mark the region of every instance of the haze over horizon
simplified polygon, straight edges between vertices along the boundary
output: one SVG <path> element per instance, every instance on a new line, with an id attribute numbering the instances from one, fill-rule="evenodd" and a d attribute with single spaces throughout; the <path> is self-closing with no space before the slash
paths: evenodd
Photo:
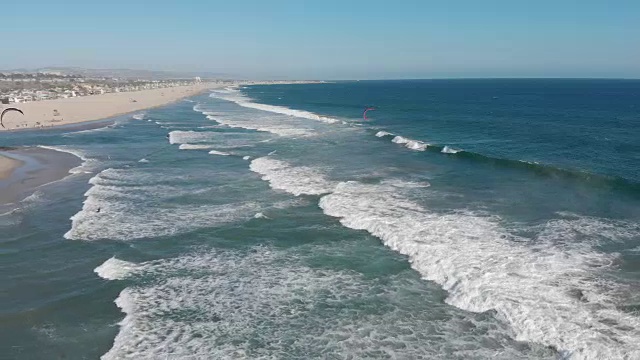
<path id="1" fill-rule="evenodd" d="M 0 69 L 65 66 L 91 68 L 119 68 L 193 72 L 204 71 L 248 78 L 384 79 L 470 77 L 531 77 L 640 78 L 640 48 L 628 40 L 640 37 L 640 3 L 631 1 L 558 3 L 546 0 L 526 5 L 505 1 L 476 2 L 464 0 L 442 3 L 407 0 L 393 2 L 355 0 L 347 2 L 331 0 L 311 4 L 285 0 L 266 2 L 251 0 L 221 3 L 168 1 L 161 4 L 135 1 L 92 4 L 74 1 L 53 2 L 31 1 L 28 12 L 22 6 L 11 4 L 3 8 L 9 15 L 0 26 L 4 49 L 12 49 L 10 55 L 0 58 Z"/>

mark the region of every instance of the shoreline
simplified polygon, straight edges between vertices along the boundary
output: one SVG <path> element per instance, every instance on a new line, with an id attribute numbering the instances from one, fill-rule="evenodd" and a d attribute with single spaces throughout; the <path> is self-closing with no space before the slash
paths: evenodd
<path id="1" fill-rule="evenodd" d="M 105 94 L 63 99 L 46 100 L 34 102 L 12 104 L 8 106 L 19 108 L 25 112 L 24 117 L 19 114 L 11 112 L 7 113 L 4 118 L 5 129 L 0 126 L 0 133 L 13 133 L 27 131 L 55 130 L 57 129 L 77 126 L 90 128 L 94 125 L 99 128 L 101 122 L 107 123 L 117 117 L 167 105 L 215 89 L 230 87 L 261 85 L 308 84 L 325 83 L 314 81 L 290 81 L 275 82 L 253 81 L 240 81 L 233 83 L 217 83 L 209 82 L 193 85 L 168 88 Z M 66 119 L 63 111 L 57 111 L 61 116 L 53 116 L 53 111 L 66 107 L 66 112 L 70 114 Z M 143 103 L 138 101 L 131 103 L 129 98 L 138 98 L 143 95 L 148 100 Z M 86 108 L 96 104 L 105 105 L 99 109 L 94 108 L 88 112 Z M 165 92 L 174 96 L 164 96 Z M 183 91 L 176 93 L 176 89 Z M 139 106 L 130 106 L 135 103 Z M 27 126 L 14 126 L 24 124 Z M 145 95 L 149 95 L 148 99 Z"/>
<path id="2" fill-rule="evenodd" d="M 0 150 L 0 159 L 5 158 L 21 163 L 19 167 L 14 168 L 8 176 L 0 179 L 0 209 L 3 213 L 5 207 L 12 207 L 34 193 L 39 188 L 46 185 L 63 179 L 70 175 L 70 170 L 82 164 L 82 159 L 72 154 L 60 151 L 32 146 L 28 147 L 19 147 L 10 149 Z"/>
<path id="3" fill-rule="evenodd" d="M 12 112 L 6 114 L 3 121 L 5 128 L 0 127 L 0 132 L 14 133 L 18 131 L 55 129 L 60 127 L 78 124 L 88 124 L 99 121 L 107 121 L 111 118 L 170 104 L 183 99 L 203 93 L 211 89 L 228 86 L 228 84 L 203 83 L 196 85 L 118 93 L 113 93 L 72 98 L 39 101 L 35 102 L 13 104 L 9 105 L 24 110 L 24 115 Z"/>
<path id="4" fill-rule="evenodd" d="M 11 177 L 15 170 L 23 166 L 25 162 L 4 155 L 0 152 L 0 181 L 5 180 Z"/>

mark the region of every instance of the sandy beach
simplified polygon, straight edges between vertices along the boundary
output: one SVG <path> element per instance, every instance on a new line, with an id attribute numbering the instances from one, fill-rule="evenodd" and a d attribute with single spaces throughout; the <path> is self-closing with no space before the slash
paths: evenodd
<path id="1" fill-rule="evenodd" d="M 138 111 L 167 104 L 202 92 L 212 88 L 223 86 L 219 84 L 209 83 L 202 83 L 193 85 L 131 92 L 111 93 L 106 94 L 14 104 L 9 105 L 23 111 L 24 115 L 14 112 L 8 112 L 4 117 L 3 123 L 5 128 L 0 127 L 0 130 L 9 130 L 58 126 L 103 119 L 119 115 Z"/>

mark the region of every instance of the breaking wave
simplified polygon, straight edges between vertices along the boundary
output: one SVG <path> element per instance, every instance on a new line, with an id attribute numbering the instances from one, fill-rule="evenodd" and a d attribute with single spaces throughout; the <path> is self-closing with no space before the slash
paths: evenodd
<path id="1" fill-rule="evenodd" d="M 383 131 L 379 131 L 374 135 L 377 137 L 394 136 L 394 134 L 389 132 Z"/>
<path id="2" fill-rule="evenodd" d="M 310 354 L 331 354 L 341 358 L 390 358 L 407 359 L 430 358 L 467 358 L 524 359 L 551 358 L 552 351 L 540 347 L 533 349 L 525 345 L 515 345 L 504 326 L 483 315 L 463 314 L 458 310 L 435 301 L 426 302 L 429 292 L 420 278 L 403 276 L 367 277 L 355 271 L 310 267 L 305 260 L 307 255 L 259 245 L 249 251 L 209 250 L 196 252 L 175 258 L 151 261 L 138 264 L 111 258 L 94 271 L 104 278 L 111 280 L 125 280 L 131 285 L 122 291 L 115 303 L 125 314 L 112 347 L 102 358 L 106 360 L 128 358 L 208 358 L 213 359 L 244 358 L 295 359 L 308 358 Z M 313 247 L 307 249 L 306 254 L 331 253 L 331 249 Z M 434 309 L 443 315 L 433 318 Z"/>
<path id="3" fill-rule="evenodd" d="M 200 150 L 211 149 L 215 147 L 214 145 L 193 144 L 192 144 L 184 143 L 179 145 L 179 149 L 182 150 Z"/>
<path id="4" fill-rule="evenodd" d="M 467 213 L 435 214 L 385 186 L 347 182 L 338 184 L 334 192 L 321 198 L 320 206 L 327 215 L 338 217 L 343 225 L 354 229 L 365 230 L 378 237 L 389 247 L 409 257 L 412 266 L 427 279 L 436 282 L 449 292 L 446 302 L 464 310 L 476 312 L 496 311 L 497 317 L 509 323 L 515 332 L 517 340 L 535 342 L 555 347 L 577 359 L 635 358 L 640 356 L 640 346 L 636 341 L 640 320 L 617 309 L 616 292 L 617 284 L 610 284 L 600 274 L 611 267 L 616 256 L 596 252 L 588 247 L 566 249 L 555 245 L 549 239 L 561 236 L 550 223 L 550 231 L 540 233 L 535 244 L 526 245 L 527 239 L 516 239 L 498 224 L 497 219 Z"/>
<path id="5" fill-rule="evenodd" d="M 595 186 L 604 187 L 608 187 L 617 190 L 626 192 L 634 195 L 640 197 L 640 183 L 635 182 L 624 178 L 604 175 L 576 169 L 562 168 L 533 161 L 515 160 L 490 156 L 451 147 L 425 143 L 421 141 L 407 138 L 384 132 L 384 135 L 379 132 L 375 136 L 383 138 L 389 136 L 394 136 L 391 141 L 413 150 L 445 154 L 453 158 L 462 160 L 471 161 L 510 168 L 530 171 L 538 175 L 545 176 L 562 177 L 587 183 Z"/>
<path id="6" fill-rule="evenodd" d="M 423 142 L 406 138 L 405 138 L 401 136 L 395 136 L 391 141 L 394 143 L 401 144 L 408 148 L 409 149 L 419 151 L 425 151 L 429 145 Z"/>
<path id="7" fill-rule="evenodd" d="M 463 150 L 461 150 L 452 148 L 448 146 L 444 146 L 441 151 L 442 153 L 451 154 L 455 154 L 461 151 Z"/>
<path id="8" fill-rule="evenodd" d="M 297 167 L 289 165 L 287 162 L 273 159 L 266 157 L 261 157 L 251 161 L 250 168 L 253 171 L 262 175 L 262 179 L 269 182 L 272 188 L 286 191 L 296 196 L 303 195 L 317 195 L 329 193 L 334 188 L 335 184 L 327 180 L 319 170 L 309 167 Z"/>
<path id="9" fill-rule="evenodd" d="M 336 119 L 319 115 L 308 111 L 291 109 L 286 107 L 256 103 L 251 101 L 251 99 L 245 96 L 238 90 L 228 88 L 224 90 L 215 90 L 209 95 L 212 97 L 234 102 L 239 105 L 248 108 L 270 112 L 285 115 L 302 118 L 319 121 L 326 123 L 336 123 L 341 121 Z"/>
<path id="10" fill-rule="evenodd" d="M 162 201 L 190 195 L 197 191 L 206 191 L 207 187 L 200 189 L 194 189 L 184 186 L 166 185 L 162 183 L 171 180 L 179 183 L 181 177 L 159 176 L 153 173 L 146 173 L 139 169 L 110 169 L 101 172 L 88 181 L 93 186 L 86 192 L 82 210 L 71 217 L 72 223 L 71 229 L 63 236 L 68 239 L 79 240 L 98 240 L 102 239 L 129 240 L 171 235 L 250 218 L 260 207 L 254 202 L 242 202 L 233 204 L 211 205 L 166 204 Z"/>

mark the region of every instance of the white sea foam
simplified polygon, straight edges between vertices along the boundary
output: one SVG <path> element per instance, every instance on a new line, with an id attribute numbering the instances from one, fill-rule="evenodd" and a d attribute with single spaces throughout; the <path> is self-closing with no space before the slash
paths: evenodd
<path id="1" fill-rule="evenodd" d="M 215 132 L 199 131 L 181 131 L 178 130 L 169 132 L 169 144 L 184 144 L 202 142 L 210 142 L 219 137 L 219 133 Z"/>
<path id="2" fill-rule="evenodd" d="M 220 132 L 210 131 L 183 131 L 178 130 L 169 132 L 169 140 L 170 144 L 181 144 L 179 148 L 183 150 L 211 149 L 216 148 L 230 149 L 250 146 L 255 143 L 255 135 L 243 133 Z"/>
<path id="3" fill-rule="evenodd" d="M 339 122 L 338 120 L 328 117 L 321 116 L 308 111 L 300 110 L 296 110 L 284 107 L 278 106 L 255 103 L 248 101 L 241 101 L 236 103 L 241 106 L 255 109 L 265 111 L 296 117 L 304 118 L 308 119 L 315 120 L 327 123 L 334 123 Z"/>
<path id="4" fill-rule="evenodd" d="M 461 151 L 463 150 L 461 150 L 452 148 L 448 146 L 444 146 L 442 150 L 441 151 L 442 153 L 451 154 L 455 154 Z"/>
<path id="5" fill-rule="evenodd" d="M 106 261 L 101 265 L 94 269 L 94 272 L 99 276 L 105 279 L 110 280 L 122 280 L 127 278 L 132 271 L 136 269 L 137 265 L 129 262 L 120 260 L 113 257 Z"/>
<path id="6" fill-rule="evenodd" d="M 553 220 L 534 230 L 539 231 L 539 238 L 549 241 L 557 241 L 559 245 L 569 244 L 574 246 L 582 244 L 588 246 L 597 246 L 615 243 L 622 243 L 640 238 L 640 224 L 636 222 L 629 222 L 618 220 L 606 219 L 576 214 L 563 213 L 561 215 L 566 218 Z"/>
<path id="7" fill-rule="evenodd" d="M 136 120 L 144 120 L 146 115 L 143 111 L 142 113 L 138 113 L 133 115 L 132 118 Z"/>
<path id="8" fill-rule="evenodd" d="M 231 155 L 229 153 L 215 150 L 211 150 L 210 152 L 209 150 L 209 154 L 214 155 L 227 156 Z"/>
<path id="9" fill-rule="evenodd" d="M 319 121 L 327 123 L 335 123 L 340 122 L 339 120 L 319 115 L 308 111 L 291 109 L 286 107 L 280 106 L 270 105 L 252 102 L 252 99 L 245 96 L 238 90 L 232 89 L 225 89 L 224 91 L 216 90 L 211 93 L 210 97 L 220 98 L 225 100 L 234 102 L 239 105 L 248 108 L 296 117 Z"/>
<path id="10" fill-rule="evenodd" d="M 402 144 L 409 149 L 414 150 L 421 151 L 425 151 L 428 146 L 429 145 L 425 143 L 420 141 L 410 139 L 402 137 L 403 136 L 395 136 L 391 141 L 395 143 Z"/>
<path id="11" fill-rule="evenodd" d="M 27 206 L 30 204 L 42 202 L 44 197 L 44 193 L 39 190 L 37 190 L 31 194 L 20 201 L 23 206 Z"/>
<path id="12" fill-rule="evenodd" d="M 319 169 L 308 167 L 300 167 L 290 166 L 287 162 L 273 159 L 266 157 L 261 157 L 251 161 L 250 168 L 253 171 L 262 175 L 262 179 L 269 182 L 272 188 L 288 192 L 296 196 L 303 195 L 317 195 L 329 193 L 333 189 L 334 183 L 327 180 Z"/>
<path id="13" fill-rule="evenodd" d="M 241 159 L 246 160 L 250 160 L 251 158 L 251 156 L 243 156 L 243 158 Z"/>
<path id="14" fill-rule="evenodd" d="M 199 104 L 194 105 L 192 109 L 193 109 L 193 111 L 202 113 L 203 112 L 202 108 L 202 104 L 198 103 Z"/>
<path id="15" fill-rule="evenodd" d="M 588 247 L 559 247 L 548 238 L 562 236 L 563 232 L 542 233 L 534 244 L 526 245 L 527 240 L 513 241 L 515 237 L 504 230 L 495 219 L 468 213 L 434 214 L 384 185 L 367 185 L 355 182 L 340 183 L 333 193 L 320 198 L 320 206 L 326 214 L 340 218 L 342 224 L 350 228 L 366 230 L 378 237 L 389 247 L 408 256 L 413 268 L 420 272 L 426 279 L 436 282 L 449 292 L 447 303 L 475 313 L 496 310 L 497 316 L 510 324 L 518 340 L 534 342 L 552 346 L 570 353 L 573 359 L 619 359 L 640 357 L 640 345 L 637 341 L 640 322 L 638 318 L 624 313 L 617 309 L 612 285 L 597 274 L 602 269 L 607 269 L 615 256 L 596 252 Z"/>
<path id="16" fill-rule="evenodd" d="M 264 214 L 265 213 L 260 212 L 259 212 L 254 215 L 254 218 L 259 219 L 271 219 Z"/>
<path id="17" fill-rule="evenodd" d="M 82 210 L 73 216 L 71 229 L 65 234 L 65 238 L 76 240 L 96 240 L 103 239 L 126 240 L 163 236 L 192 231 L 199 228 L 212 227 L 225 223 L 249 219 L 259 208 L 256 203 L 248 202 L 219 205 L 180 205 L 164 201 L 160 201 L 191 195 L 198 192 L 208 191 L 207 187 L 194 189 L 186 186 L 176 186 L 161 184 L 167 181 L 180 182 L 180 178 L 166 175 L 160 177 L 155 173 L 144 173 L 142 169 L 106 169 L 88 181 L 93 185 L 86 193 Z"/>
<path id="18" fill-rule="evenodd" d="M 387 179 L 389 180 L 385 180 L 380 184 L 387 185 L 398 188 L 426 188 L 430 186 L 431 185 L 427 182 L 414 182 L 406 181 L 395 179 Z"/>
<path id="19" fill-rule="evenodd" d="M 377 137 L 391 136 L 395 134 L 393 134 L 385 131 L 379 131 L 374 135 Z"/>
<path id="20" fill-rule="evenodd" d="M 138 162 L 141 163 L 149 163 L 149 160 L 145 158 L 140 159 Z"/>
<path id="21" fill-rule="evenodd" d="M 182 150 L 202 150 L 211 149 L 215 147 L 215 145 L 194 144 L 193 144 L 184 143 L 179 145 L 179 149 Z"/>
<path id="22" fill-rule="evenodd" d="M 217 122 L 220 124 L 233 128 L 240 128 L 272 133 L 281 136 L 289 137 L 292 136 L 309 136 L 315 132 L 311 129 L 307 128 L 302 124 L 298 124 L 294 121 L 271 116 L 242 116 L 242 117 L 227 115 L 229 116 L 218 116 L 208 115 L 207 118 Z"/>
<path id="23" fill-rule="evenodd" d="M 482 358 L 511 359 L 536 358 L 518 351 L 516 347 L 503 347 L 501 343 L 510 341 L 499 323 L 463 316 L 458 311 L 437 302 L 425 306 L 425 284 L 415 277 L 393 276 L 380 280 L 376 277 L 365 277 L 355 271 L 310 267 L 294 253 L 266 247 L 257 247 L 246 253 L 219 250 L 194 253 L 176 258 L 158 260 L 137 264 L 111 259 L 101 266 L 98 273 L 109 279 L 125 279 L 134 284 L 121 292 L 115 303 L 125 314 L 112 347 L 101 359 L 146 359 L 165 358 L 186 359 L 199 358 L 206 359 L 255 358 L 266 359 L 307 358 L 312 354 L 338 358 L 386 358 L 407 359 L 430 358 Z M 307 253 L 331 251 L 316 247 L 308 249 Z M 483 347 L 483 340 L 495 343 L 495 348 Z M 436 318 L 432 315 L 434 310 L 444 315 Z M 364 308 L 352 304 L 368 304 Z M 548 351 L 537 356 L 550 355 Z M 401 304 L 411 304 L 403 308 Z"/>

